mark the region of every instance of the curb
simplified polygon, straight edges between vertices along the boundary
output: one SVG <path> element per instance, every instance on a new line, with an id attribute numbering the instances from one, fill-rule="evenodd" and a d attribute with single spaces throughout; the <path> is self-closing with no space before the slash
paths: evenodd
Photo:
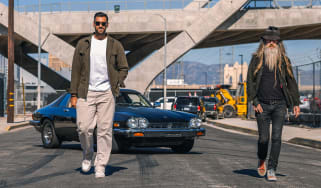
<path id="1" fill-rule="evenodd" d="M 6 131 L 10 131 L 14 129 L 24 127 L 30 125 L 29 122 L 22 122 L 24 123 L 20 123 L 15 125 L 9 125 L 6 127 Z"/>
<path id="2" fill-rule="evenodd" d="M 258 131 L 256 130 L 240 127 L 233 126 L 228 124 L 220 123 L 212 121 L 207 121 L 207 123 L 223 128 L 228 129 L 235 130 L 241 132 L 250 134 L 254 135 L 258 135 Z"/>
<path id="3" fill-rule="evenodd" d="M 298 145 L 306 146 L 318 149 L 321 149 L 321 141 L 319 140 L 308 139 L 306 138 L 295 137 L 287 141 L 286 142 Z M 227 129 L 234 130 L 241 132 L 250 134 L 254 135 L 258 135 L 258 131 L 257 130 L 240 127 L 235 126 L 227 124 L 215 122 L 213 121 L 207 121 L 208 124 L 215 125 L 215 126 Z"/>
<path id="4" fill-rule="evenodd" d="M 296 137 L 291 139 L 287 142 L 291 143 L 305 146 L 316 148 L 319 149 L 321 149 L 321 141 L 317 140 L 315 140 L 309 139 Z"/>

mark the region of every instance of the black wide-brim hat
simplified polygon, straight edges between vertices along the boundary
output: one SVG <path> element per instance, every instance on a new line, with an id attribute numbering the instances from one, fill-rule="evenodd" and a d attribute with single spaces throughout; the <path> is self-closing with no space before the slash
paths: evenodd
<path id="1" fill-rule="evenodd" d="M 280 35 L 280 31 L 277 27 L 273 26 L 269 26 L 265 31 L 262 37 L 261 38 L 265 40 L 275 40 L 279 41 L 281 40 Z"/>

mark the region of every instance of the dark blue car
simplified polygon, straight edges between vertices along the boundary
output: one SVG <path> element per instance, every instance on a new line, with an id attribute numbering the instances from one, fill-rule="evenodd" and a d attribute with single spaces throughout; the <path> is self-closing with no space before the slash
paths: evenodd
<path id="1" fill-rule="evenodd" d="M 142 95 L 135 90 L 121 89 L 119 97 L 116 98 L 116 109 L 114 117 L 113 130 L 113 152 L 123 152 L 128 150 L 131 146 L 140 147 L 170 147 L 174 152 L 185 153 L 190 151 L 194 144 L 195 137 L 201 136 L 205 136 L 205 129 L 201 127 L 201 121 L 195 114 L 157 109 Z M 70 94 L 65 93 L 49 105 L 34 112 L 33 119 L 29 122 L 40 132 L 44 147 L 49 148 L 59 147 L 63 141 L 79 141 L 76 122 L 76 109 L 70 106 Z"/>

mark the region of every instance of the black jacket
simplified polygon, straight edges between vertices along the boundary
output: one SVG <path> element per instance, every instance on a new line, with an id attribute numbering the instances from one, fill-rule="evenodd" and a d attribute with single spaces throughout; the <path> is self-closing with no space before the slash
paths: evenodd
<path id="1" fill-rule="evenodd" d="M 300 104 L 299 93 L 297 83 L 295 79 L 289 75 L 286 69 L 286 64 L 283 59 L 281 67 L 281 73 L 278 68 L 277 74 L 280 80 L 280 85 L 284 94 L 286 101 L 288 107 L 298 106 Z M 247 80 L 247 85 L 248 101 L 253 101 L 253 105 L 257 106 L 260 103 L 257 96 L 260 82 L 262 77 L 263 65 L 261 68 L 254 76 L 254 71 L 255 71 L 260 60 L 256 55 L 253 55 L 248 69 Z M 292 68 L 291 66 L 291 71 L 293 75 L 293 73 Z"/>

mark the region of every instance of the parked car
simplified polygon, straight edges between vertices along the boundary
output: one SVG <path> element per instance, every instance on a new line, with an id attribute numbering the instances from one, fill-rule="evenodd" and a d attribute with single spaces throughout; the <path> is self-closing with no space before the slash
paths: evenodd
<path id="1" fill-rule="evenodd" d="M 176 98 L 177 97 L 166 97 L 166 105 L 165 109 L 170 110 L 171 110 L 171 107 Z M 164 100 L 163 97 L 161 97 L 155 101 L 154 104 L 157 104 L 157 108 L 162 109 L 163 109 L 164 104 Z"/>
<path id="2" fill-rule="evenodd" d="M 310 111 L 310 101 L 308 97 L 306 96 L 300 96 L 300 100 L 301 104 L 299 105 L 301 113 L 302 112 L 304 112 L 309 113 Z"/>
<path id="3" fill-rule="evenodd" d="M 313 97 L 315 98 L 311 98 L 310 101 L 310 108 L 312 113 L 320 113 L 321 111 L 321 101 L 319 97 Z"/>
<path id="4" fill-rule="evenodd" d="M 154 108 L 151 104 L 145 97 L 135 90 L 121 89 L 120 96 L 116 98 L 116 107 L 113 125 L 113 139 L 112 152 L 120 152 L 128 150 L 131 146 L 142 147 L 170 147 L 174 152 L 183 153 L 189 152 L 192 148 L 196 137 L 205 135 L 205 129 L 201 127 L 201 121 L 196 115 L 187 113 L 164 110 Z M 47 106 L 36 111 L 32 115 L 33 120 L 29 122 L 41 133 L 41 137 L 44 147 L 49 148 L 59 147 L 63 141 L 79 141 L 76 122 L 76 109 L 70 106 L 70 93 L 65 93 L 56 100 Z"/>
<path id="5" fill-rule="evenodd" d="M 204 104 L 204 103 L 201 97 L 191 96 L 178 96 L 173 104 L 172 110 L 179 111 L 190 112 L 188 113 L 196 114 L 204 123 L 206 119 L 206 110 Z"/>
<path id="6" fill-rule="evenodd" d="M 206 112 L 205 110 L 206 117 L 211 117 L 215 119 L 219 118 L 218 117 L 218 110 L 217 105 L 219 102 L 219 100 L 215 97 L 203 97 L 202 99 L 204 103 L 205 108 Z"/>

